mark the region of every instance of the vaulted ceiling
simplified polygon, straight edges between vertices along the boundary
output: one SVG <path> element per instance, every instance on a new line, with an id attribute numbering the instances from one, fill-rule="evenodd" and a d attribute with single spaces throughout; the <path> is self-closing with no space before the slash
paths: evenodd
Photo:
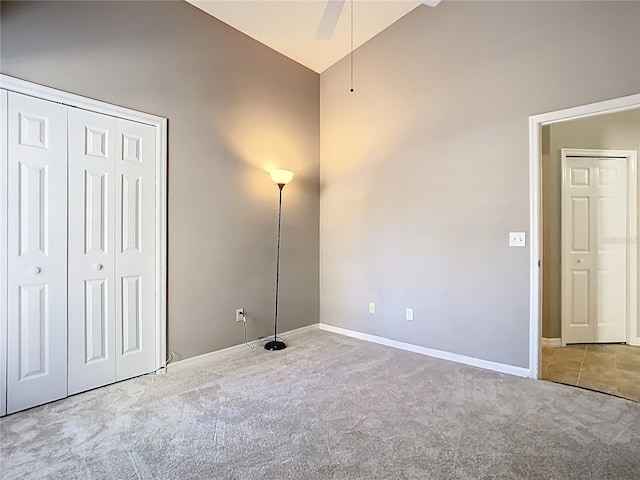
<path id="1" fill-rule="evenodd" d="M 315 71 L 320 73 L 351 52 L 351 20 L 353 12 L 353 43 L 354 49 L 363 44 L 421 4 L 421 2 L 405 0 L 347 0 L 343 2 L 334 0 L 186 0 L 190 3 L 229 25 Z M 327 6 L 331 2 L 344 5 L 330 5 L 329 9 L 338 19 L 335 29 L 329 39 L 317 39 L 319 27 Z"/>

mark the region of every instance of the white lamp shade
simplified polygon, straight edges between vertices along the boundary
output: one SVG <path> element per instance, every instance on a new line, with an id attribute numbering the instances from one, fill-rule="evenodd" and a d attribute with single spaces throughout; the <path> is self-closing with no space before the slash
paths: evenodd
<path id="1" fill-rule="evenodd" d="M 288 183 L 293 179 L 294 175 L 293 171 L 285 170 L 273 170 L 269 172 L 271 178 L 277 185 L 284 185 Z"/>

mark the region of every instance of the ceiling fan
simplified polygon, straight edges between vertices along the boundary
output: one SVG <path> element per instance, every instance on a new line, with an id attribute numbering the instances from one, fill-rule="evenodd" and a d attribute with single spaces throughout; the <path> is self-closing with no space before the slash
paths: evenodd
<path id="1" fill-rule="evenodd" d="M 346 1 L 347 0 L 327 0 L 326 6 L 315 36 L 316 39 L 326 40 L 332 37 Z M 437 6 L 442 0 L 417 0 L 421 3 L 431 7 Z"/>

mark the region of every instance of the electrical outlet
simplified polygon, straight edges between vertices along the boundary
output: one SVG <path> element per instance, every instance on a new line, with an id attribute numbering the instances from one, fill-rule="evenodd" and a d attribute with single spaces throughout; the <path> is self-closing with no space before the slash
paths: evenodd
<path id="1" fill-rule="evenodd" d="M 246 320 L 243 307 L 238 309 L 236 309 L 236 314 L 235 321 L 237 322 L 246 321 Z"/>
<path id="2" fill-rule="evenodd" d="M 370 304 L 369 302 L 369 313 L 371 314 L 375 314 L 376 308 L 376 307 L 375 303 L 371 302 Z"/>
<path id="3" fill-rule="evenodd" d="M 526 236 L 525 232 L 510 232 L 509 235 L 509 246 L 516 247 L 522 247 L 526 246 Z"/>
<path id="4" fill-rule="evenodd" d="M 411 321 L 415 320 L 414 319 L 413 314 L 413 309 L 411 308 L 406 308 L 406 320 Z"/>

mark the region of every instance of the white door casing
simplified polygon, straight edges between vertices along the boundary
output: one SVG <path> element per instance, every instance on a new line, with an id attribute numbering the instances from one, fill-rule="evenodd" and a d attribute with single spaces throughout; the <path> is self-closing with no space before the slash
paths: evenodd
<path id="1" fill-rule="evenodd" d="M 67 231 L 67 149 L 67 109 L 62 105 L 10 92 L 8 96 L 8 276 L 8 339 L 7 386 L 7 412 L 10 413 L 67 396 Z"/>
<path id="2" fill-rule="evenodd" d="M 562 310 L 562 343 L 629 342 L 635 334 L 636 299 L 628 293 L 635 289 L 635 277 L 636 245 L 631 242 L 632 234 L 635 230 L 635 157 L 632 152 L 562 149 L 562 156 Z"/>
<path id="3" fill-rule="evenodd" d="M 155 129 L 151 126 L 118 118 L 116 137 L 117 164 L 116 203 L 116 280 L 118 291 L 116 298 L 117 317 L 116 328 L 116 379 L 121 380 L 154 370 L 156 354 L 156 335 L 148 332 L 156 332 L 155 279 L 155 184 L 155 164 L 156 152 Z"/>
<path id="4" fill-rule="evenodd" d="M 542 213 L 541 209 L 542 195 L 541 187 L 542 159 L 542 130 L 543 126 L 565 121 L 597 115 L 625 111 L 640 107 L 640 93 L 627 96 L 535 115 L 529 116 L 529 170 L 530 244 L 529 267 L 530 278 L 529 339 L 529 378 L 539 379 L 541 374 L 542 348 L 542 314 L 541 265 L 543 269 L 545 260 L 542 256 Z M 628 295 L 630 327 L 628 331 L 628 343 L 640 346 L 640 319 L 637 315 L 637 295 Z M 629 198 L 632 205 L 637 197 L 637 152 L 630 152 Z M 630 261 L 631 269 L 629 278 L 630 292 L 637 291 L 638 278 L 633 275 L 635 267 L 637 274 L 637 249 L 630 248 Z M 629 215 L 629 235 L 637 235 L 637 219 Z"/>
<path id="5" fill-rule="evenodd" d="M 68 387 L 71 394 L 115 382 L 115 327 L 116 323 L 115 294 L 115 222 L 116 118 L 109 116 L 69 107 L 69 143 L 68 148 L 69 162 L 68 173 L 69 183 L 68 284 L 69 372 Z"/>
<path id="6" fill-rule="evenodd" d="M 3 212 L 0 216 L 0 332 L 0 416 L 6 415 L 6 371 L 7 349 L 7 239 L 7 205 L 7 100 L 7 92 L 4 90 L 0 90 L 0 212 Z"/>

